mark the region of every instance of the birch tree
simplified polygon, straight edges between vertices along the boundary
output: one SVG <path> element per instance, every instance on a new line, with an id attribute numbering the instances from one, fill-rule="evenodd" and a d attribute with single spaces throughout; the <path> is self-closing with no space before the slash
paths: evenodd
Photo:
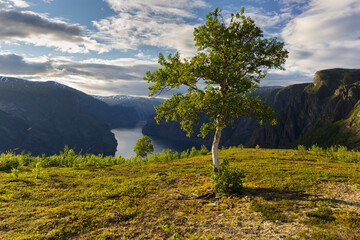
<path id="1" fill-rule="evenodd" d="M 230 14 L 230 19 L 226 20 L 218 8 L 206 15 L 206 23 L 194 29 L 194 38 L 198 53 L 190 59 L 181 59 L 179 53 L 165 57 L 160 52 L 158 62 L 162 67 L 152 72 L 147 72 L 144 80 L 152 84 L 149 88 L 150 92 L 149 97 L 164 91 L 185 86 L 188 92 L 174 94 L 156 109 L 156 120 L 158 124 L 163 120 L 167 122 L 171 120 L 180 122 L 182 129 L 190 136 L 193 132 L 193 126 L 202 123 L 199 136 L 204 137 L 211 132 L 215 131 L 212 146 L 212 153 L 213 169 L 215 173 L 220 174 L 218 150 L 222 130 L 227 126 L 234 126 L 234 120 L 241 116 L 257 118 L 261 122 L 266 119 L 272 124 L 276 123 L 275 113 L 269 106 L 258 97 L 251 93 L 259 87 L 260 80 L 265 77 L 269 69 L 277 69 L 284 70 L 283 66 L 289 53 L 284 48 L 284 43 L 275 38 L 266 38 L 260 28 L 256 26 L 254 20 L 244 15 L 244 8 L 240 13 Z"/>

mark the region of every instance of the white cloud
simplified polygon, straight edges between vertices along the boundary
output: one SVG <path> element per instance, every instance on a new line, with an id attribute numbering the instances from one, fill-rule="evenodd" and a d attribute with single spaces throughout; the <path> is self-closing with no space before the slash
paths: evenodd
<path id="1" fill-rule="evenodd" d="M 66 57 L 61 57 L 51 58 L 44 56 L 33 58 L 29 58 L 24 56 L 8 53 L 0 53 L 0 73 L 3 75 L 22 78 L 39 81 L 45 81 L 54 80 L 77 89 L 84 91 L 89 94 L 107 95 L 116 94 L 140 95 L 144 96 L 149 94 L 148 85 L 143 79 L 147 70 L 154 71 L 159 67 L 157 63 L 152 61 L 148 61 L 131 58 L 121 58 L 113 60 L 89 59 L 82 61 L 75 61 Z"/>
<path id="2" fill-rule="evenodd" d="M 12 2 L 15 7 L 21 8 L 25 8 L 29 7 L 29 5 L 26 1 L 22 0 L 10 0 L 8 1 Z"/>
<path id="3" fill-rule="evenodd" d="M 271 71 L 270 71 L 266 78 L 262 80 L 260 85 L 263 86 L 288 86 L 293 84 L 308 83 L 313 81 L 313 74 L 308 74 L 301 72 L 293 72 L 285 71 L 275 70 Z"/>
<path id="4" fill-rule="evenodd" d="M 309 4 L 304 12 L 289 22 L 282 32 L 282 36 L 290 53 L 286 66 L 290 71 L 302 71 L 312 73 L 320 69 L 341 67 L 346 68 L 358 68 L 360 64 L 360 24 L 360 1 L 356 0 L 312 0 Z"/>
<path id="5" fill-rule="evenodd" d="M 100 32 L 95 36 L 103 40 L 116 49 L 123 50 L 135 49 L 141 46 L 152 46 L 170 49 L 174 49 L 180 52 L 184 57 L 188 57 L 194 54 L 195 50 L 193 38 L 193 34 L 194 24 L 188 24 L 187 19 L 197 20 L 197 16 L 192 12 L 196 8 L 201 8 L 207 6 L 204 0 L 151 0 L 147 1 L 133 0 L 106 0 L 109 4 L 118 14 L 99 21 L 94 21 L 93 24 Z"/>
<path id="6" fill-rule="evenodd" d="M 149 0 L 145 1 L 141 0 L 106 0 L 109 4 L 115 11 L 123 13 L 124 12 L 139 12 L 143 11 L 148 12 L 152 12 L 157 15 L 177 16 L 182 18 L 186 17 L 193 18 L 197 17 L 190 11 L 194 8 L 204 7 L 208 4 L 203 0 Z"/>
<path id="7" fill-rule="evenodd" d="M 84 36 L 82 27 L 76 24 L 71 24 L 61 20 L 48 18 L 47 16 L 40 15 L 30 11 L 0 10 L 0 39 L 14 42 L 12 43 L 23 42 L 37 46 L 55 47 L 58 51 L 73 53 L 86 53 L 91 50 L 93 51 L 104 52 L 108 50 L 108 48 L 92 39 L 88 37 Z"/>
<path id="8" fill-rule="evenodd" d="M 273 11 L 270 12 L 265 10 L 261 8 L 253 7 L 247 7 L 245 10 L 245 14 L 246 16 L 250 16 L 255 22 L 255 24 L 265 31 L 269 28 L 274 28 L 279 29 L 284 24 L 289 21 L 293 17 L 291 13 L 286 11 L 287 12 L 280 12 L 280 13 Z M 270 31 L 273 33 L 275 31 Z"/>

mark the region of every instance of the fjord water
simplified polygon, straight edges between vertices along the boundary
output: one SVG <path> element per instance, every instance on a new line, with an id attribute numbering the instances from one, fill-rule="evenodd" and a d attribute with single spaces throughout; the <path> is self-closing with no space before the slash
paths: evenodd
<path id="1" fill-rule="evenodd" d="M 143 136 L 142 129 L 146 122 L 141 122 L 134 128 L 120 128 L 110 130 L 114 134 L 118 144 L 117 149 L 115 156 L 121 155 L 126 158 L 132 157 L 136 156 L 133 150 L 137 140 Z M 160 152 L 165 149 L 169 149 L 180 152 L 192 147 L 193 145 L 185 142 L 173 141 L 151 137 L 150 138 L 154 147 L 154 153 Z M 195 145 L 198 149 L 200 147 Z"/>

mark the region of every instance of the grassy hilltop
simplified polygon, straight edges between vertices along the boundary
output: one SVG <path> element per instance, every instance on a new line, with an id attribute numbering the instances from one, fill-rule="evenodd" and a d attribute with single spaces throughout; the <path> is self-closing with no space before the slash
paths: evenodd
<path id="1" fill-rule="evenodd" d="M 78 156 L 71 150 L 65 149 L 64 154 L 48 157 L 34 157 L 26 155 L 1 154 L 0 162 L 0 239 L 360 239 L 360 153 L 350 152 L 343 148 L 322 149 L 315 146 L 307 150 L 300 146 L 297 150 L 276 150 L 232 148 L 220 151 L 220 159 L 230 159 L 230 166 L 242 169 L 245 176 L 242 193 L 238 195 L 220 196 L 210 199 L 196 199 L 196 197 L 211 192 L 210 155 L 200 155 L 200 151 L 182 155 L 170 152 L 154 155 L 147 160 L 142 161 L 134 159 L 130 162 L 121 158 L 94 156 Z"/>

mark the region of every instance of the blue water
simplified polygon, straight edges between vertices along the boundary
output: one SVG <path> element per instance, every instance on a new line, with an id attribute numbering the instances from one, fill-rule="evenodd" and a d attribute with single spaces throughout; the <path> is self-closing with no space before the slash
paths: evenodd
<path id="1" fill-rule="evenodd" d="M 114 133 L 116 139 L 118 143 L 117 150 L 115 156 L 121 155 L 126 158 L 133 157 L 136 155 L 133 150 L 137 140 L 143 136 L 142 129 L 145 123 L 141 123 L 134 128 L 122 128 L 112 129 L 111 132 Z M 154 147 L 154 153 L 160 152 L 165 149 L 169 149 L 180 152 L 187 149 L 192 147 L 192 144 L 182 142 L 172 141 L 161 139 L 150 137 L 151 140 Z M 198 145 L 194 147 L 200 148 Z"/>

